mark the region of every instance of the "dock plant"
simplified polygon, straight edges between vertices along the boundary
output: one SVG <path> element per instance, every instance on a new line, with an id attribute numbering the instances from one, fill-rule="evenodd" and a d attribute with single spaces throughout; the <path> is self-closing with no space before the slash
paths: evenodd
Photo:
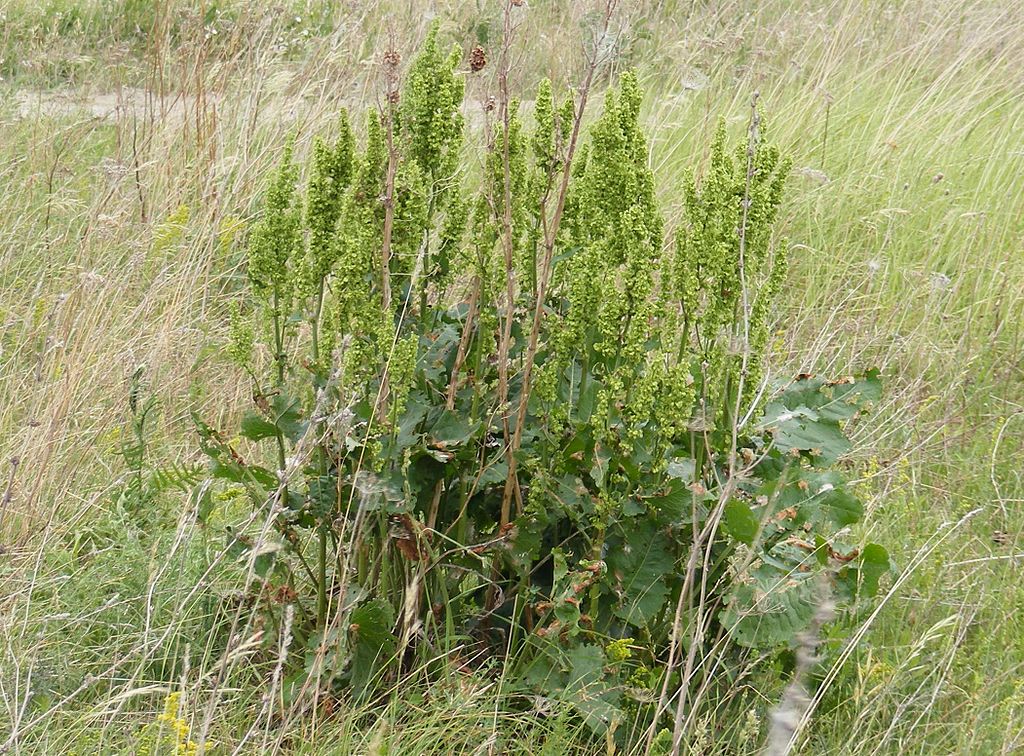
<path id="1" fill-rule="evenodd" d="M 540 81 L 528 110 L 509 94 L 510 55 L 497 59 L 498 90 L 483 143 L 467 138 L 463 102 L 468 69 L 457 47 L 446 53 L 436 26 L 405 71 L 396 51 L 385 54 L 383 104 L 360 117 L 343 112 L 333 133 L 317 135 L 303 169 L 296 141 L 267 180 L 262 209 L 248 232 L 248 290 L 236 305 L 230 354 L 251 379 L 253 400 L 236 431 L 195 418 L 211 474 L 196 495 L 199 517 L 223 529 L 226 512 L 215 516 L 218 486 L 244 491 L 248 507 L 224 530 L 259 595 L 278 597 L 248 605 L 272 650 L 285 626 L 300 660 L 284 668 L 283 694 L 289 702 L 322 693 L 365 701 L 403 678 L 454 668 L 484 676 L 497 673 L 527 702 L 535 696 L 569 701 L 587 727 L 612 739 L 670 729 L 676 710 L 744 658 L 784 653 L 809 626 L 824 593 L 848 608 L 871 596 L 890 567 L 884 547 L 857 544 L 850 534 L 864 510 L 842 472 L 848 429 L 880 396 L 877 372 L 837 378 L 775 376 L 769 366 L 769 333 L 790 254 L 775 225 L 789 167 L 755 102 L 742 140 L 719 129 L 706 164 L 674 192 L 682 215 L 667 220 L 659 201 L 641 117 L 643 94 L 637 75 L 623 73 L 594 113 L 599 50 L 592 53 L 581 83 L 571 93 Z"/>

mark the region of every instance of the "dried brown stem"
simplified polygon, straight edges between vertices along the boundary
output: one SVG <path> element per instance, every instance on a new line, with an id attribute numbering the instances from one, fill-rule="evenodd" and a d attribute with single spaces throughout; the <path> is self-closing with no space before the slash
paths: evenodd
<path id="1" fill-rule="evenodd" d="M 509 391 L 509 355 L 512 336 L 512 326 L 515 310 L 516 283 L 515 278 L 512 229 L 510 148 L 510 123 L 511 119 L 508 80 L 511 65 L 510 50 L 514 29 L 511 18 L 512 3 L 506 3 L 503 24 L 503 40 L 498 73 L 499 93 L 499 117 L 503 125 L 502 150 L 503 197 L 504 201 L 501 238 L 504 255 L 506 282 L 504 319 L 498 345 L 499 397 L 498 402 L 502 417 L 503 434 L 508 470 L 501 508 L 500 523 L 504 527 L 510 520 L 512 491 L 516 481 L 514 473 L 515 465 L 510 421 L 511 413 L 508 401 Z"/>
<path id="2" fill-rule="evenodd" d="M 472 289 L 468 305 L 468 310 L 452 370 L 446 396 L 446 407 L 449 411 L 454 409 L 458 388 L 460 372 L 467 356 L 479 307 L 480 291 L 482 282 L 479 276 L 475 276 L 473 282 Z"/>
<path id="3" fill-rule="evenodd" d="M 395 209 L 395 188 L 398 158 L 398 153 L 394 141 L 394 109 L 398 96 L 398 66 L 399 58 L 392 35 L 384 60 L 386 91 L 386 102 L 384 107 L 386 140 L 388 156 L 388 162 L 383 199 L 385 212 L 381 256 L 381 279 L 382 317 L 389 317 L 391 309 L 390 261 Z M 389 392 L 387 370 L 381 377 L 382 384 L 378 405 L 378 416 L 382 423 L 387 418 Z"/>
<path id="4" fill-rule="evenodd" d="M 552 272 L 554 251 L 567 197 L 573 161 L 578 145 L 587 103 L 596 72 L 603 61 L 600 47 L 607 34 L 618 0 L 606 0 L 601 29 L 595 48 L 590 55 L 583 81 L 578 92 L 578 102 L 574 117 L 573 126 L 562 167 L 562 176 L 553 214 L 549 223 L 546 216 L 546 206 L 542 208 L 542 223 L 544 231 L 544 252 L 537 284 L 537 293 L 528 345 L 525 356 L 519 404 L 515 427 L 509 447 L 509 468 L 503 498 L 502 511 L 503 515 L 509 506 L 513 490 L 518 494 L 519 489 L 515 466 L 515 453 L 520 448 L 525 422 L 533 372 L 538 346 L 540 330 L 544 315 L 544 303 Z"/>

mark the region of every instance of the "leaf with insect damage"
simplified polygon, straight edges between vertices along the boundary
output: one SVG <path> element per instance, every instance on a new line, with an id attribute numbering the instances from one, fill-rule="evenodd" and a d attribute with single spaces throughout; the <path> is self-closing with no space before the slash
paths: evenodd
<path id="1" fill-rule="evenodd" d="M 871 407 L 881 395 L 881 383 L 877 369 L 858 377 L 849 377 L 830 382 L 809 376 L 800 376 L 767 406 L 759 426 L 773 435 L 776 447 L 785 452 L 796 452 L 808 455 L 817 466 L 825 467 L 832 464 L 850 449 L 850 444 L 840 424 Z"/>
<path id="2" fill-rule="evenodd" d="M 783 412 L 778 415 L 774 424 L 765 427 L 773 434 L 776 447 L 784 452 L 796 452 L 808 454 L 818 466 L 830 466 L 851 448 L 851 444 L 836 421 L 822 419 L 814 413 L 799 410 L 794 412 Z"/>
<path id="3" fill-rule="evenodd" d="M 843 477 L 835 471 L 819 472 L 801 467 L 780 490 L 775 501 L 777 509 L 791 509 L 795 512 L 794 525 L 830 525 L 840 528 L 859 522 L 863 514 L 863 506 L 859 499 L 851 493 Z"/>
<path id="4" fill-rule="evenodd" d="M 868 598 L 873 597 L 877 594 L 881 577 L 887 573 L 893 571 L 894 567 L 887 550 L 879 544 L 870 543 L 866 545 L 860 552 L 855 559 L 845 566 L 838 574 L 839 581 L 848 596 Z"/>
<path id="5" fill-rule="evenodd" d="M 803 573 L 797 570 L 787 571 L 766 563 L 754 569 L 744 581 L 734 584 L 726 597 L 727 606 L 721 621 L 729 633 L 740 645 L 757 648 L 765 648 L 794 642 L 797 634 L 808 628 L 819 602 L 812 573 Z"/>

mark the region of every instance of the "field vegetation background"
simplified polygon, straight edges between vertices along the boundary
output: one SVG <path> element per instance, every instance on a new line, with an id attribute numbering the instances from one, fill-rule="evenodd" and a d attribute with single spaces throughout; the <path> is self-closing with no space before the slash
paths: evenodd
<path id="1" fill-rule="evenodd" d="M 261 689 L 247 685 L 245 642 L 216 659 L 207 641 L 217 608 L 197 587 L 223 545 L 198 524 L 188 493 L 201 461 L 190 412 L 233 428 L 250 401 L 248 381 L 227 359 L 230 306 L 245 283 L 244 239 L 270 170 L 293 133 L 296 155 L 307 156 L 313 135 L 331 127 L 341 107 L 376 107 L 383 91 L 379 55 L 392 42 L 410 56 L 436 18 L 444 40 L 495 51 L 501 35 L 501 7 L 494 2 L 82 0 L 8 0 L 0 9 L 0 745 L 15 753 L 136 753 L 155 722 L 188 728 L 179 746 L 201 741 L 218 752 L 359 753 L 604 753 L 569 713 L 507 714 L 499 685 L 466 679 L 437 690 L 398 690 L 377 710 L 319 711 L 279 722 Z M 778 223 L 790 243 L 790 272 L 774 316 L 772 372 L 839 376 L 878 366 L 887 390 L 870 423 L 859 426 L 848 461 L 868 511 L 855 537 L 885 543 L 898 568 L 870 610 L 834 631 L 855 641 L 827 646 L 827 677 L 814 715 L 800 736 L 799 752 L 849 754 L 1017 753 L 1024 749 L 1024 479 L 1024 180 L 1024 15 L 1012 0 L 692 0 L 637 0 L 621 7 L 603 85 L 634 69 L 645 92 L 642 114 L 662 208 L 670 225 L 678 219 L 684 176 L 705 164 L 720 118 L 735 138 L 745 134 L 751 96 L 757 90 L 776 144 L 795 161 Z M 581 67 L 580 42 L 593 21 L 588 3 L 533 0 L 523 8 L 512 88 L 528 92 L 542 76 L 570 85 Z M 692 719 L 684 746 L 688 753 L 759 752 L 785 679 L 736 681 L 758 704 L 737 720 L 725 690 Z M 492 66 L 466 78 L 468 141 L 477 140 L 494 74 Z M 145 487 L 149 514 L 141 521 L 124 504 Z M 170 663 L 180 676 L 179 697 L 162 680 Z"/>

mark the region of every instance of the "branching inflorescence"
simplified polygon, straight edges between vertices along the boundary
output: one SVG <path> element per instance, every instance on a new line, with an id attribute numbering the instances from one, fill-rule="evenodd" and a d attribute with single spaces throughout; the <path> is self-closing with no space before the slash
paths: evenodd
<path id="1" fill-rule="evenodd" d="M 464 75 L 459 48 L 444 54 L 436 25 L 398 87 L 399 55 L 385 55 L 387 95 L 358 140 L 344 112 L 332 137 L 313 142 L 303 198 L 290 144 L 268 185 L 261 215 L 249 233 L 250 294 L 233 317 L 233 354 L 253 377 L 255 405 L 241 425 L 246 442 L 275 441 L 279 471 L 288 458 L 302 473 L 283 480 L 254 450 L 242 454 L 224 435 L 199 422 L 214 476 L 246 487 L 254 506 L 273 504 L 274 549 L 248 543 L 266 584 L 310 584 L 294 602 L 317 601 L 303 637 L 318 638 L 319 684 L 364 693 L 459 644 L 461 658 L 506 657 L 521 685 L 574 701 L 587 724 L 599 731 L 627 718 L 653 733 L 667 707 L 651 705 L 659 690 L 694 684 L 678 668 L 687 607 L 701 601 L 736 648 L 791 644 L 814 616 L 817 575 L 827 575 L 834 592 L 851 598 L 874 587 L 889 561 L 881 547 L 847 552 L 835 533 L 858 519 L 862 508 L 831 467 L 848 446 L 842 428 L 878 396 L 875 374 L 831 383 L 808 377 L 770 386 L 765 361 L 771 314 L 786 272 L 786 244 L 773 236 L 789 163 L 769 141 L 755 108 L 746 140 L 731 153 L 724 125 L 716 134 L 707 168 L 680 188 L 685 214 L 667 239 L 641 122 L 642 90 L 635 74 L 624 73 L 588 129 L 581 126 L 598 55 L 595 51 L 582 86 L 559 104 L 551 81 L 540 82 L 531 114 L 508 95 L 508 54 L 499 58 L 499 103 L 477 176 L 464 171 Z M 309 459 L 294 460 L 300 437 L 317 439 Z M 706 653 L 716 647 L 713 636 L 700 635 Z"/>

